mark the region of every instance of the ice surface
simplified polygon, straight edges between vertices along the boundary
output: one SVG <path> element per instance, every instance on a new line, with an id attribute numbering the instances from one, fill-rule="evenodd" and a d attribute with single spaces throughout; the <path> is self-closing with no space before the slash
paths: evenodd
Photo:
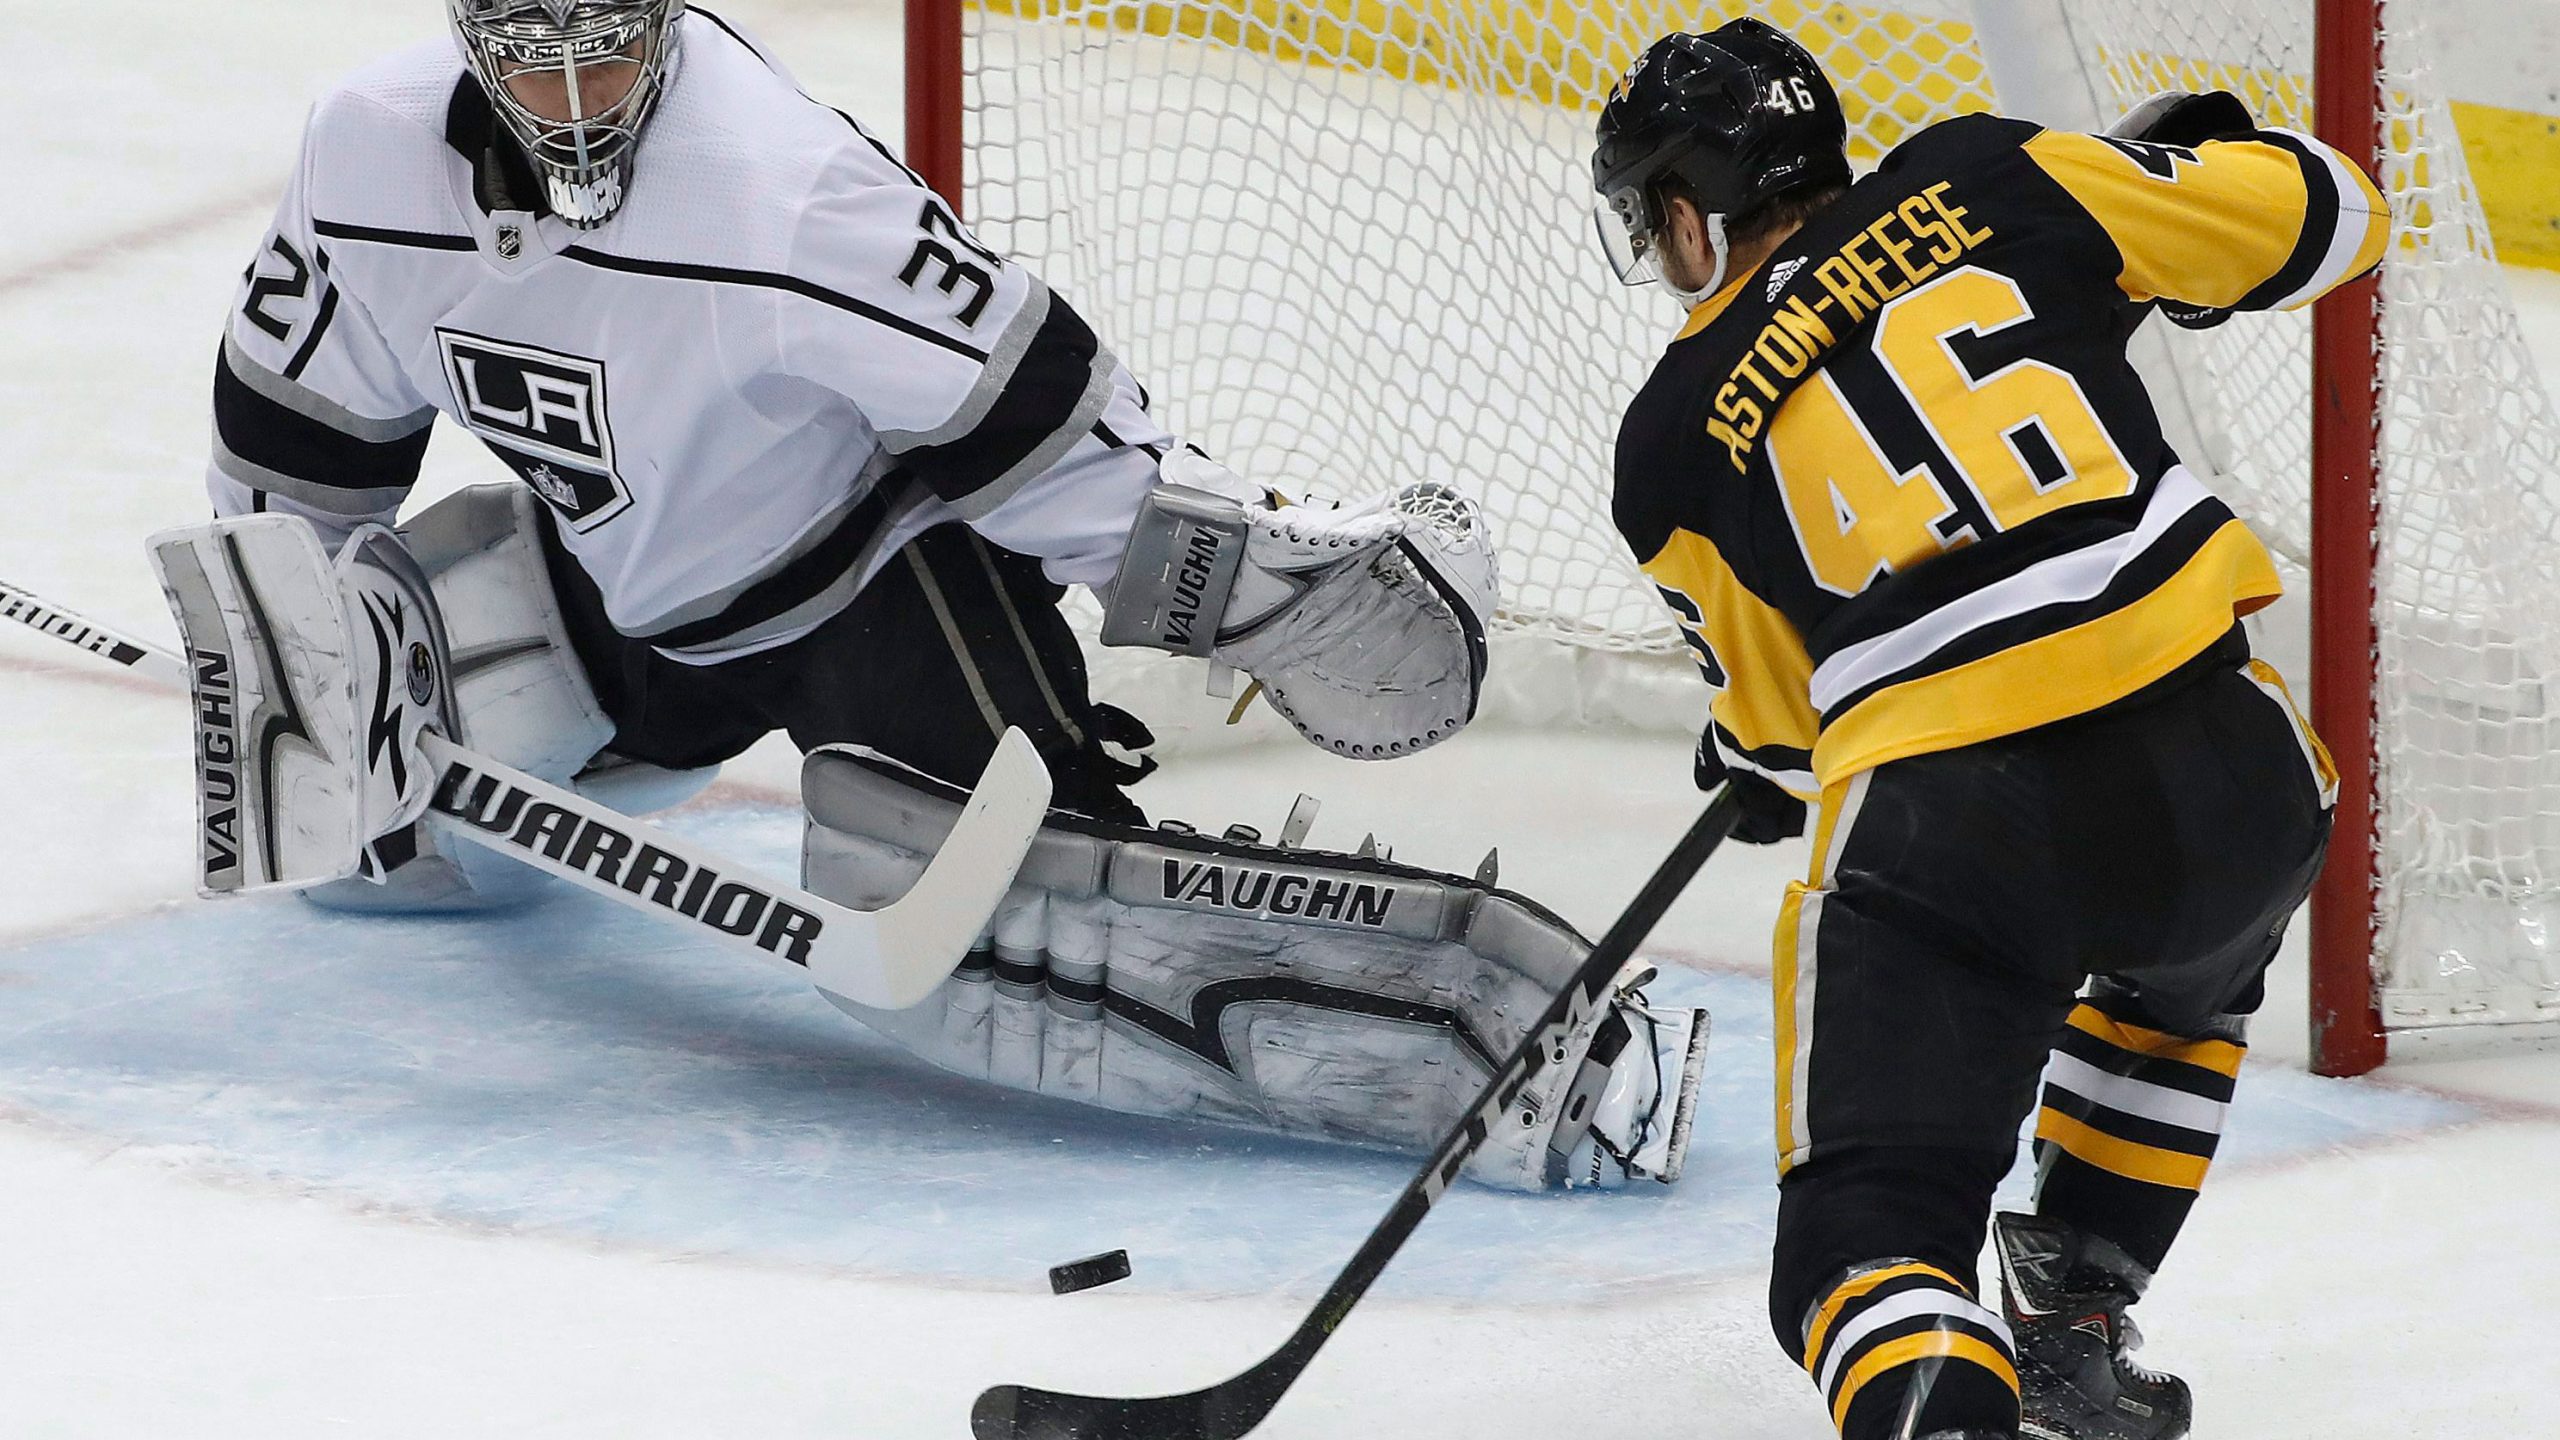
<path id="1" fill-rule="evenodd" d="M 383 920 L 327 914 L 288 897 L 182 909 L 0 953 L 10 1021 L 0 1032 L 0 1105 L 146 1147 L 192 1147 L 218 1169 L 480 1225 L 1029 1291 L 1058 1260 L 1125 1245 L 1138 1262 L 1130 1288 L 1172 1294 L 1310 1292 L 1326 1281 L 1411 1174 L 1412 1159 L 1100 1112 L 996 1089 L 934 1071 L 849 1021 L 792 978 L 694 944 L 651 920 L 559 885 L 547 902 L 504 918 Z M 1770 999 L 1759 978 L 1672 969 L 1654 989 L 1661 1002 L 1706 1004 L 1717 1018 L 1688 1178 L 1610 1196 L 1523 1197 L 1464 1187 L 1398 1261 L 1379 1293 L 1449 1301 L 1592 1302 L 1657 1284 L 1681 1287 L 1750 1271 L 1769 1240 Z M 2479 1112 L 2452 1099 L 2277 1070 L 2250 1078 L 2220 1164 L 2229 1170 L 2465 1122 Z M 779 875 L 793 872 L 797 827 L 791 811 L 733 808 L 688 816 L 682 828 L 721 852 Z"/>
<path id="2" fill-rule="evenodd" d="M 103 677 L 62 646 L 0 634 L 0 1436 L 959 1437 L 974 1390 L 997 1379 L 1149 1390 L 1206 1384 L 1274 1345 L 1405 1174 L 1402 1160 L 1090 1114 L 941 1077 L 900 1058 L 782 976 L 707 955 L 581 899 L 490 928 L 329 920 L 279 900 L 215 907 L 189 897 L 186 738 L 171 696 Z M 7 28 L 0 289 L 0 575 L 165 635 L 139 537 L 201 516 L 206 383 L 220 310 L 284 179 L 301 113 L 324 78 L 433 29 L 436 6 L 0 1 Z M 2525 1045 L 2395 1062 L 2384 1082 L 2320 1083 L 2301 1074 L 2299 950 L 2288 950 L 2235 1117 L 2230 1153 L 2144 1315 L 2153 1357 L 2197 1382 L 2207 1438 L 2549 1434 L 2560 1304 L 2560 1056 Z M 1769 1192 L 1760 1144 L 1766 941 L 1780 886 L 1806 863 L 1799 845 L 1721 853 L 1656 947 L 1718 1012 L 1708 1128 L 1683 1191 L 1642 1199 L 1455 1197 L 1264 1429 L 1273 1438 L 1592 1435 L 1810 1440 L 1827 1432 L 1816 1400 L 1770 1342 L 1758 1290 Z M 1191 757 L 1147 784 L 1160 814 L 1274 825 L 1297 789 L 1323 796 L 1319 844 L 1379 831 L 1409 860 L 1464 870 L 1498 842 L 1506 880 L 1597 930 L 1695 812 L 1676 741 L 1474 733 L 1416 760 L 1369 768 L 1299 748 Z M 897 9 L 884 0 L 732 0 L 820 95 L 897 130 Z M 788 874 L 788 756 L 754 754 L 687 824 Z M 1128 1283 L 1061 1299 L 1043 1293 L 1047 1264 L 1123 1244 L 1137 1267 Z M 2512 276 L 2547 373 L 2560 374 L 2560 276 Z M 431 490 L 498 474 L 450 437 L 430 451 Z"/>

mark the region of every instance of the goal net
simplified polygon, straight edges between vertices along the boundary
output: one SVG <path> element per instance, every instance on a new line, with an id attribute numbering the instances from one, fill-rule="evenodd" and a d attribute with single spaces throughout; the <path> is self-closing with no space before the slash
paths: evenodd
<path id="1" fill-rule="evenodd" d="M 1605 6 L 1579 0 L 985 0 L 911 0 L 911 48 L 953 23 L 962 36 L 953 84 L 910 95 L 910 149 L 932 152 L 936 124 L 965 146 L 960 203 L 989 241 L 1038 268 L 1127 360 L 1170 425 L 1257 481 L 1344 497 L 1415 479 L 1450 479 L 1483 498 L 1503 553 L 1505 603 L 1495 702 L 1530 724 L 1610 722 L 1694 730 L 1703 710 L 1672 619 L 1618 543 L 1607 513 L 1614 425 L 1680 317 L 1661 291 L 1620 288 L 1592 243 L 1588 157 L 1593 114 L 1619 72 L 1655 35 L 1755 13 L 1804 40 L 1838 84 L 1862 168 L 1920 126 L 1986 108 L 2092 129 L 2159 89 L 2233 88 L 2271 125 L 2311 130 L 2316 0 L 1913 0 L 1888 8 L 1775 0 Z M 2525 347 L 2429 56 L 2422 4 L 2395 0 L 2371 51 L 2395 237 L 2383 274 L 2371 684 L 2378 814 L 2372 853 L 2331 859 L 2370 870 L 2374 921 L 2368 964 L 2381 1023 L 2393 1027 L 2560 1019 L 2560 735 L 2547 710 L 2560 658 L 2560 427 Z M 2303 578 L 2312 552 L 2310 320 L 2246 315 L 2209 334 L 2145 338 L 2146 362 L 2183 449 Z"/>

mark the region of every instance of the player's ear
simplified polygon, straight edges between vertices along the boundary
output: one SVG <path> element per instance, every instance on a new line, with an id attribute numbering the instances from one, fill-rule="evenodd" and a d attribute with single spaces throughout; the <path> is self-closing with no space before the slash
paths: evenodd
<path id="1" fill-rule="evenodd" d="M 1666 248 L 1677 247 L 1677 252 L 1686 257 L 1701 255 L 1707 248 L 1703 218 L 1695 204 L 1686 195 L 1670 194 L 1663 197 L 1664 234 L 1659 238 Z"/>

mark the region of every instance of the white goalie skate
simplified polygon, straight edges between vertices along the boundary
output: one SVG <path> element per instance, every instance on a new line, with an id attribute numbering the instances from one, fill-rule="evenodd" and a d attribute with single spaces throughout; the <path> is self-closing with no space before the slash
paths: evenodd
<path id="1" fill-rule="evenodd" d="M 1711 1019 L 1704 1008 L 1652 1006 L 1641 990 L 1658 972 L 1641 962 L 1631 962 L 1614 992 L 1614 1002 L 1595 1033 L 1585 1063 L 1585 1076 L 1598 1069 L 1603 1077 L 1595 1091 L 1578 1083 L 1551 1143 L 1553 1182 L 1569 1188 L 1617 1188 L 1643 1178 L 1667 1184 L 1678 1180 L 1690 1140 Z"/>

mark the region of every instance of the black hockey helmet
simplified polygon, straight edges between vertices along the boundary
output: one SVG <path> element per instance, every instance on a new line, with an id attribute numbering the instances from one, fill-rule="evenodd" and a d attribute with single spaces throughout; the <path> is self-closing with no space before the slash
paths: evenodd
<path id="1" fill-rule="evenodd" d="M 1679 180 L 1711 219 L 1721 279 L 1724 223 L 1743 220 L 1772 200 L 1798 190 L 1849 183 L 1845 117 L 1833 87 L 1811 54 L 1785 33 L 1758 19 L 1742 18 L 1705 33 L 1673 33 L 1653 42 L 1620 80 L 1597 118 L 1593 184 L 1602 198 L 1601 239 L 1622 279 L 1633 285 L 1650 279 L 1649 251 L 1668 216 L 1661 189 L 1666 178 Z"/>

